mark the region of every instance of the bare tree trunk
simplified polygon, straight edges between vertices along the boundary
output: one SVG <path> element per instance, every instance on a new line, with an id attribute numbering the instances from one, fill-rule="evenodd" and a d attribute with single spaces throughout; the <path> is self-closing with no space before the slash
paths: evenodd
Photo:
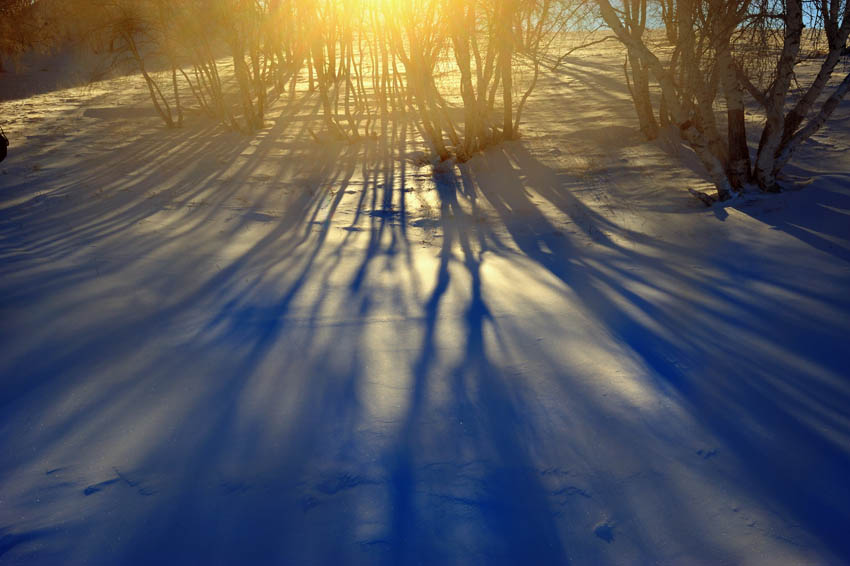
<path id="1" fill-rule="evenodd" d="M 529 97 L 536 86 L 540 73 L 540 63 L 538 58 L 535 58 L 534 63 L 534 72 L 532 80 L 528 88 L 521 99 L 519 104 L 518 104 L 514 126 L 515 135 L 519 133 L 519 126 L 523 110 Z"/>
<path id="2" fill-rule="evenodd" d="M 777 75 L 766 97 L 766 121 L 759 145 L 755 169 L 755 178 L 760 188 L 765 191 L 774 192 L 779 190 L 776 182 L 777 168 L 777 155 L 781 146 L 784 128 L 784 108 L 791 82 L 797 57 L 799 53 L 803 25 L 802 0 L 785 0 L 785 38 L 777 69 Z"/>
<path id="3" fill-rule="evenodd" d="M 669 106 L 671 118 L 678 126 L 682 136 L 688 143 L 702 163 L 716 188 L 718 200 L 727 200 L 735 192 L 726 175 L 726 167 L 711 150 L 706 140 L 680 101 L 675 82 L 656 55 L 650 51 L 642 41 L 634 39 L 625 29 L 616 12 L 608 0 L 597 0 L 602 17 L 623 44 L 634 49 L 652 71 L 660 85 L 664 96 Z"/>
<path id="4" fill-rule="evenodd" d="M 718 52 L 718 65 L 725 96 L 727 109 L 728 170 L 730 182 L 736 189 L 740 189 L 746 184 L 750 182 L 751 163 L 747 141 L 743 93 L 737 78 L 736 70 L 727 41 L 726 45 Z"/>
<path id="5" fill-rule="evenodd" d="M 789 161 L 798 146 L 821 128 L 850 90 L 850 72 L 823 105 L 820 112 L 808 122 L 806 126 L 800 130 L 786 143 L 776 159 L 775 168 L 777 172 Z"/>
<path id="6" fill-rule="evenodd" d="M 634 49 L 629 48 L 627 57 L 628 65 L 631 71 L 632 80 L 628 81 L 630 72 L 626 71 L 626 78 L 632 97 L 639 123 L 639 127 L 641 132 L 648 141 L 657 138 L 659 129 L 654 116 L 649 89 L 649 69 Z"/>
<path id="7" fill-rule="evenodd" d="M 843 19 L 839 13 L 839 2 L 833 1 L 828 4 L 824 1 L 821 5 L 821 13 L 826 34 L 829 50 L 823 62 L 815 79 L 805 93 L 785 117 L 782 141 L 782 146 L 780 153 L 784 151 L 784 147 L 794 136 L 806 117 L 811 111 L 815 103 L 826 87 L 842 55 L 849 48 L 845 46 L 850 35 L 850 3 L 845 3 Z"/>
<path id="8" fill-rule="evenodd" d="M 513 45 L 512 23 L 515 7 L 515 0 L 502 0 L 502 9 L 500 21 L 500 32 L 499 43 L 500 49 L 499 60 L 503 93 L 503 133 L 504 139 L 512 139 L 514 135 L 513 127 L 512 76 L 513 72 L 512 67 Z"/>
<path id="9" fill-rule="evenodd" d="M 174 123 L 172 117 L 170 108 L 157 83 L 150 75 L 147 71 L 143 58 L 132 35 L 127 32 L 122 32 L 121 36 L 125 43 L 133 58 L 136 62 L 148 88 L 150 97 L 155 109 L 158 114 L 169 128 L 174 127 Z"/>
<path id="10" fill-rule="evenodd" d="M 172 86 L 175 99 L 176 109 L 178 118 L 177 123 L 177 127 L 182 127 L 184 118 L 183 113 L 177 78 L 177 68 L 176 64 L 172 63 Z"/>

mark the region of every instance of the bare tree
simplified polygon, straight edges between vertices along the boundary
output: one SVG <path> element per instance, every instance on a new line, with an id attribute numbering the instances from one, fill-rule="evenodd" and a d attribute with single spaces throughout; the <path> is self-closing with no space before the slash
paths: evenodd
<path id="1" fill-rule="evenodd" d="M 850 73 L 823 98 L 850 32 L 850 14 L 846 0 L 820 0 L 809 4 L 827 36 L 828 50 L 814 79 L 802 89 L 802 94 L 789 109 L 789 101 L 796 76 L 795 69 L 804 58 L 801 53 L 804 25 L 803 0 L 785 0 L 755 4 L 747 0 L 663 0 L 660 5 L 663 22 L 673 48 L 672 55 L 665 59 L 656 47 L 651 46 L 634 29 L 634 3 L 622 10 L 615 9 L 608 0 L 597 0 L 601 15 L 627 49 L 630 59 L 636 57 L 652 72 L 662 91 L 661 121 L 670 121 L 678 127 L 683 138 L 697 154 L 718 190 L 716 200 L 726 200 L 753 181 L 764 191 L 778 191 L 777 176 L 799 145 L 823 125 L 850 87 Z M 765 117 L 754 164 L 750 160 L 744 113 L 744 90 L 764 109 Z M 714 108 L 720 90 L 724 97 L 727 119 L 725 138 L 717 126 Z M 646 112 L 635 98 L 642 130 L 646 133 L 645 122 Z M 641 5 L 639 14 L 646 13 Z"/>
<path id="2" fill-rule="evenodd" d="M 22 53 L 32 50 L 43 50 L 50 46 L 56 36 L 50 26 L 42 5 L 35 3 L 30 0 L 0 0 L 0 72 L 6 72 L 6 60 L 13 60 Z"/>

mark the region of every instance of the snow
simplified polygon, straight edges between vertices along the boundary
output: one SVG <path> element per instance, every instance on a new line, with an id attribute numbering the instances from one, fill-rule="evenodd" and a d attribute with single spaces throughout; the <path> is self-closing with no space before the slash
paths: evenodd
<path id="1" fill-rule="evenodd" d="M 400 118 L 373 140 L 315 143 L 307 130 L 322 131 L 318 96 L 274 103 L 268 127 L 253 138 L 228 132 L 195 115 L 181 131 L 164 130 L 153 115 L 138 76 L 0 102 L 11 146 L 0 180 L 0 564 L 145 564 L 160 563 L 409 564 L 785 564 L 850 562 L 850 389 L 847 338 L 850 327 L 850 103 L 795 157 L 781 195 L 748 195 L 725 207 L 706 208 L 686 191 L 709 186 L 671 137 L 647 144 L 636 131 L 616 49 L 599 45 L 588 58 L 569 58 L 556 75 L 546 73 L 524 112 L 523 137 L 458 164 L 424 165 L 424 145 L 415 124 Z"/>

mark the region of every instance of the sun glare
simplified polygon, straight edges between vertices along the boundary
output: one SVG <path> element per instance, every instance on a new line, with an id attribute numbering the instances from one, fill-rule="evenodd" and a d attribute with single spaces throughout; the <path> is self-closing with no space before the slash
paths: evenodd
<path id="1" fill-rule="evenodd" d="M 538 566 L 650 564 L 850 564 L 850 0 L 0 0 L 0 566 L 99 566 Z"/>

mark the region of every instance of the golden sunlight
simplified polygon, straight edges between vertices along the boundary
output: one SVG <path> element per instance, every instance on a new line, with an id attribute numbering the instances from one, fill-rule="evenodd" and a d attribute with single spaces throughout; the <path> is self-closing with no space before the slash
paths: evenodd
<path id="1" fill-rule="evenodd" d="M 545 566 L 629 564 L 850 564 L 850 0 L 0 0 L 0 564 L 28 566 L 266 566 Z"/>

